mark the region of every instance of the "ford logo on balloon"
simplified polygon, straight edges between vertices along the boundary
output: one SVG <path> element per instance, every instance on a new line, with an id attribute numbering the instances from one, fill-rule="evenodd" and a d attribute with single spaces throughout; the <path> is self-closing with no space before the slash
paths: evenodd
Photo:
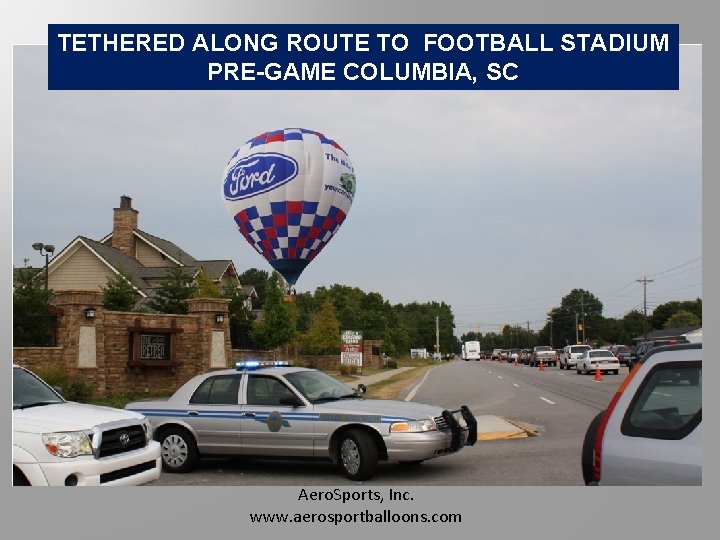
<path id="1" fill-rule="evenodd" d="M 356 173 L 345 149 L 336 141 L 317 131 L 301 128 L 289 128 L 263 133 L 247 141 L 232 155 L 223 172 L 223 196 L 226 207 L 238 230 L 249 244 L 290 284 L 294 285 L 300 275 L 337 233 L 348 213 L 353 202 L 357 185 Z"/>
<path id="2" fill-rule="evenodd" d="M 227 200 L 238 200 L 260 194 L 284 184 L 295 178 L 298 172 L 298 164 L 296 160 L 286 155 L 275 153 L 259 153 L 237 161 L 227 172 L 224 183 L 224 195 Z"/>

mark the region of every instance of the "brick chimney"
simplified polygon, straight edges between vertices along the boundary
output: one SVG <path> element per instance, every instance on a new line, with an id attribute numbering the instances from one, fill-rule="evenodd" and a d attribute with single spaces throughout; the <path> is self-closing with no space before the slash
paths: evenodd
<path id="1" fill-rule="evenodd" d="M 135 248 L 135 240 L 133 232 L 138 226 L 138 211 L 132 208 L 132 199 L 124 194 L 121 198 L 119 208 L 114 208 L 113 215 L 113 222 L 112 247 L 119 249 L 128 255 L 134 258 L 136 257 Z"/>

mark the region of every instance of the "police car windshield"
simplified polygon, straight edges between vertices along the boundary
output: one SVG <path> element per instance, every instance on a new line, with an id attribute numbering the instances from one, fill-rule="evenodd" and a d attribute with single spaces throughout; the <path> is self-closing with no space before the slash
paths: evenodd
<path id="1" fill-rule="evenodd" d="M 297 390 L 311 402 L 317 402 L 334 400 L 358 397 L 353 389 L 323 372 L 317 371 L 300 371 L 286 374 L 285 377 Z"/>

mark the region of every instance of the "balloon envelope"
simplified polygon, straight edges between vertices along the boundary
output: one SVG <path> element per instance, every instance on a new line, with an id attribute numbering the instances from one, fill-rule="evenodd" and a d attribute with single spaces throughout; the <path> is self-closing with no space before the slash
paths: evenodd
<path id="1" fill-rule="evenodd" d="M 316 131 L 298 128 L 291 128 L 264 133 L 249 140 L 233 154 L 223 173 L 223 197 L 227 208 L 244 238 L 293 286 L 302 272 L 330 241 L 344 221 L 353 202 L 356 185 L 354 170 L 347 153 L 338 143 Z"/>

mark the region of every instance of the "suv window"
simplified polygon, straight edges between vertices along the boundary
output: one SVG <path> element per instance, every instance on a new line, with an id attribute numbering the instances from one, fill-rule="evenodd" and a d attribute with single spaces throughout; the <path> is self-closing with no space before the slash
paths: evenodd
<path id="1" fill-rule="evenodd" d="M 659 364 L 651 370 L 630 405 L 621 425 L 621 431 L 624 435 L 650 438 L 676 440 L 686 437 L 700 423 L 702 416 L 702 362 L 697 362 Z"/>
<path id="2" fill-rule="evenodd" d="M 569 352 L 572 353 L 582 353 L 586 351 L 591 349 L 591 347 L 589 346 L 571 346 Z"/>

